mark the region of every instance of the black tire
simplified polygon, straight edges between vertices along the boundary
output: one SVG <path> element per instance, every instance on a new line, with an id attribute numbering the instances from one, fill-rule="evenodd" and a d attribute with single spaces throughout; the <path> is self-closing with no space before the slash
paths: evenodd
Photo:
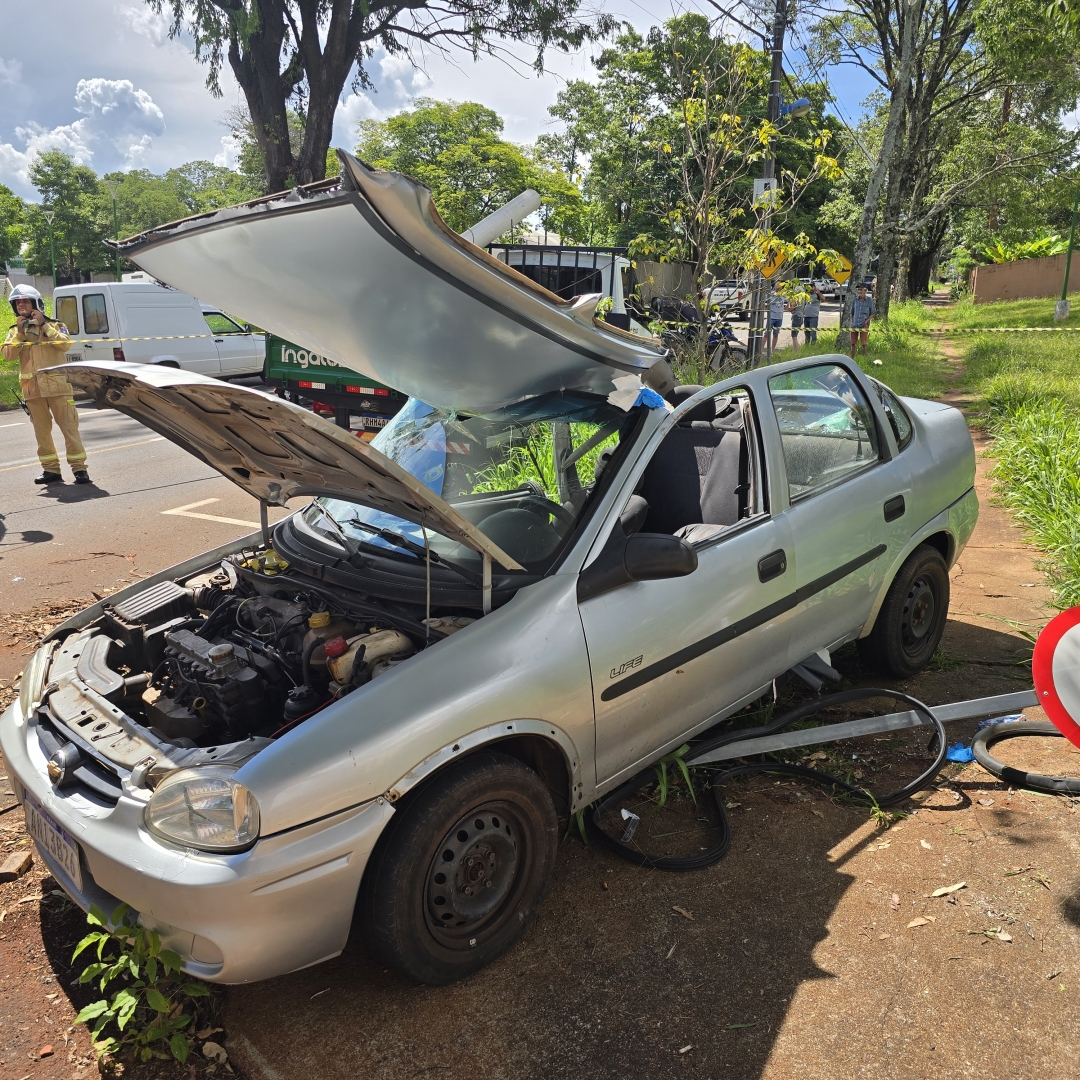
<path id="1" fill-rule="evenodd" d="M 900 678 L 911 677 L 925 668 L 938 648 L 946 624 L 950 597 L 950 582 L 945 561 L 936 549 L 928 545 L 921 545 L 907 559 L 892 582 L 870 634 L 856 643 L 863 662 L 878 672 Z"/>
<path id="2" fill-rule="evenodd" d="M 391 818 L 366 870 L 357 904 L 362 929 L 373 951 L 382 961 L 421 983 L 445 985 L 467 977 L 495 960 L 519 941 L 536 916 L 552 878 L 558 844 L 558 820 L 551 796 L 541 778 L 524 764 L 502 753 L 482 750 L 438 775 Z"/>

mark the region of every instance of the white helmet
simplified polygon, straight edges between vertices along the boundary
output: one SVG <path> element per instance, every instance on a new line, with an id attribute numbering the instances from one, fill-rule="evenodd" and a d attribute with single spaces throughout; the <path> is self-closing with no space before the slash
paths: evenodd
<path id="1" fill-rule="evenodd" d="M 19 284 L 14 287 L 8 298 L 13 311 L 17 316 L 16 301 L 22 299 L 30 300 L 36 309 L 44 312 L 44 303 L 39 291 L 30 286 L 23 284 Z"/>

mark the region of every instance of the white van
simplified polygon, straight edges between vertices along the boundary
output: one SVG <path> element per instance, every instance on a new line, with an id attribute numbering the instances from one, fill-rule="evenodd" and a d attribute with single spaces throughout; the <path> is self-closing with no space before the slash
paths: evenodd
<path id="1" fill-rule="evenodd" d="M 176 367 L 210 376 L 229 377 L 262 373 L 266 341 L 261 333 L 255 333 L 218 310 L 191 296 L 152 282 L 123 282 L 60 286 L 54 292 L 55 317 L 65 324 L 74 341 L 65 358 L 69 361 L 117 360 Z"/>

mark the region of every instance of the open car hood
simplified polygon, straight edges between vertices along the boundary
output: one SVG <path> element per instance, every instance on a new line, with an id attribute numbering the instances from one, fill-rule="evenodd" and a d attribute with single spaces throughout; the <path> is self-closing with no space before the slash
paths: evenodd
<path id="1" fill-rule="evenodd" d="M 607 396 L 614 378 L 632 373 L 663 394 L 673 383 L 663 347 L 594 319 L 597 295 L 566 302 L 448 229 L 435 210 L 428 189 L 403 175 L 372 169 L 340 150 L 342 177 L 157 228 L 119 244 L 122 254 L 154 277 L 376 380 L 433 405 L 476 413 L 488 412 L 535 395 L 560 390 L 579 390 Z"/>
<path id="2" fill-rule="evenodd" d="M 323 495 L 360 503 L 430 527 L 512 571 L 524 569 L 429 488 L 373 447 L 296 405 L 263 392 L 172 368 L 116 362 L 66 364 L 59 368 L 72 384 L 87 392 L 100 406 L 109 406 L 137 420 L 210 465 L 255 498 L 284 507 L 293 496 Z"/>

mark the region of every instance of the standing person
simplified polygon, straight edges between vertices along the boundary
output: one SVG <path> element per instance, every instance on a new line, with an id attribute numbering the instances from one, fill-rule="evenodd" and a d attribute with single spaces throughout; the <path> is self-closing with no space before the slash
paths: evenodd
<path id="1" fill-rule="evenodd" d="M 810 298 L 801 306 L 803 326 L 805 330 L 805 341 L 807 345 L 816 344 L 820 315 L 820 307 L 823 295 L 817 285 L 812 282 L 810 286 Z"/>
<path id="2" fill-rule="evenodd" d="M 868 296 L 866 283 L 858 285 L 857 296 L 852 305 L 850 336 L 851 354 L 852 360 L 856 358 L 857 346 L 861 335 L 862 354 L 867 356 L 868 335 L 872 317 L 876 315 L 876 306 L 873 298 Z"/>
<path id="3" fill-rule="evenodd" d="M 771 351 L 775 353 L 783 321 L 783 317 L 786 307 L 786 301 L 782 295 L 774 290 L 770 296 L 769 305 L 769 320 L 772 333 L 772 342 Z"/>
<path id="4" fill-rule="evenodd" d="M 6 360 L 19 362 L 20 386 L 30 414 L 37 441 L 38 456 L 44 472 L 33 483 L 41 485 L 62 482 L 59 459 L 52 437 L 52 423 L 54 418 L 64 437 L 67 459 L 77 484 L 91 483 L 86 466 L 86 452 L 80 439 L 78 417 L 69 382 L 64 376 L 40 371 L 63 362 L 70 340 L 65 327 L 58 320 L 46 318 L 40 292 L 28 286 L 17 285 L 8 299 L 18 321 L 10 330 L 0 352 Z"/>
<path id="5" fill-rule="evenodd" d="M 790 303 L 791 316 L 790 333 L 791 347 L 797 351 L 798 345 L 799 332 L 803 326 L 804 310 L 804 305 L 801 303 Z"/>

